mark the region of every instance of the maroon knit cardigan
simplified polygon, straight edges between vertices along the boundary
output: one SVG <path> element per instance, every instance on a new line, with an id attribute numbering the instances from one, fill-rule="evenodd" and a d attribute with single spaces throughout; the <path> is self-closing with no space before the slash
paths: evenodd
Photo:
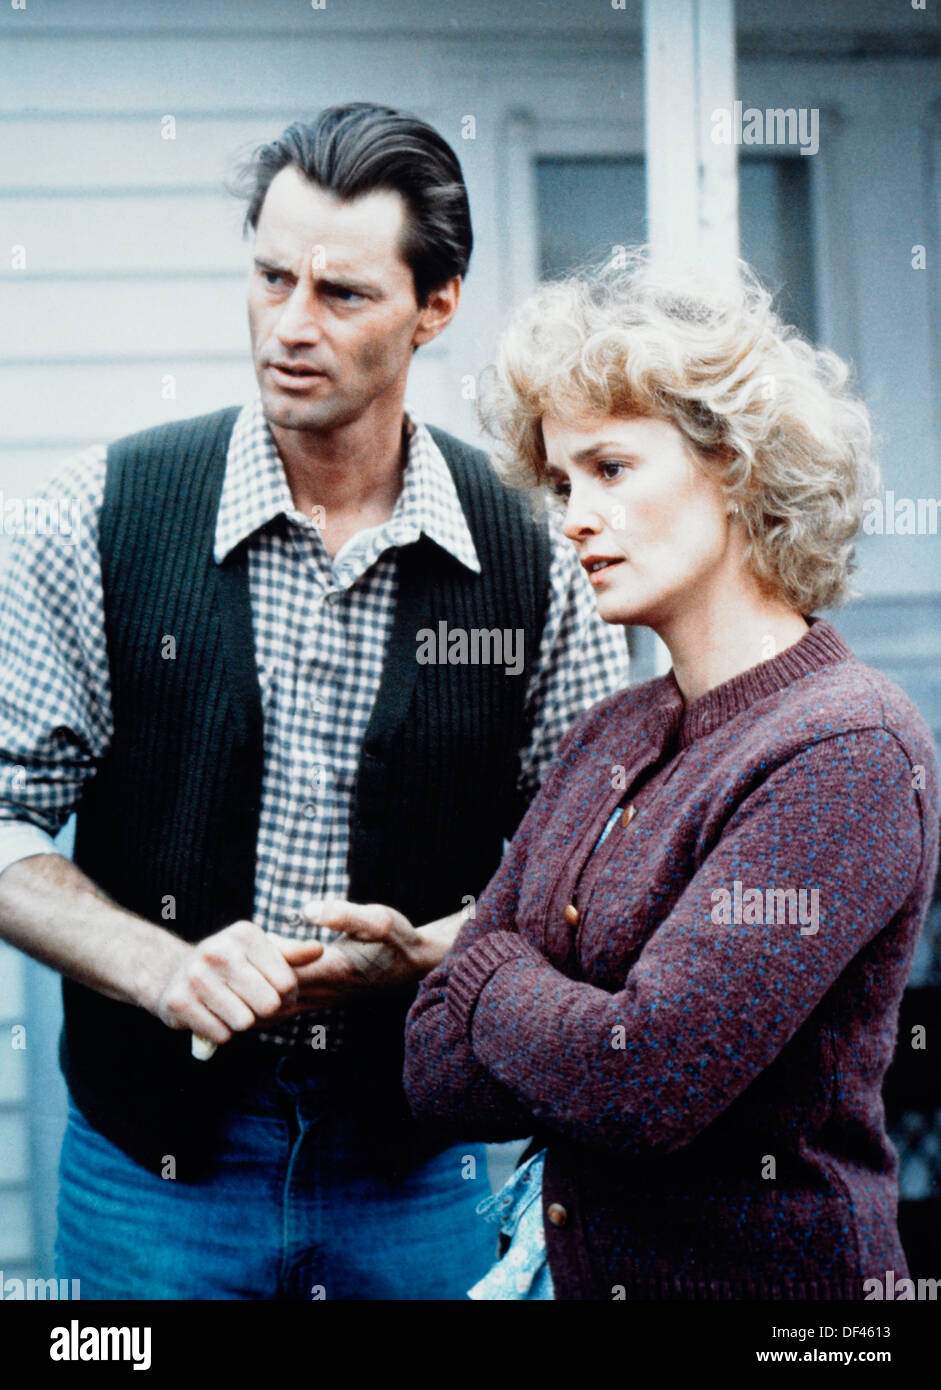
<path id="1" fill-rule="evenodd" d="M 885 1131 L 881 1086 L 895 1046 L 899 1004 L 930 898 L 938 843 L 938 778 L 932 738 L 914 706 L 891 681 L 859 662 L 831 626 L 818 618 L 798 643 L 685 705 L 672 674 L 599 702 L 570 731 L 503 860 L 445 961 L 424 980 L 407 1022 L 405 1085 L 413 1111 L 469 1139 L 502 1140 L 532 1135 L 547 1146 L 543 1208 L 551 1275 L 559 1299 L 861 1297 L 865 1278 L 907 1274 L 896 1223 L 897 1159 Z M 599 832 L 621 801 L 632 808 L 598 849 Z"/>

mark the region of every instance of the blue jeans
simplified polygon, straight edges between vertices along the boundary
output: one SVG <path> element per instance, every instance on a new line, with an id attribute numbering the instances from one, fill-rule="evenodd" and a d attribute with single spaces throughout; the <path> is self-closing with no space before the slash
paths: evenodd
<path id="1" fill-rule="evenodd" d="M 144 1169 L 91 1126 L 72 1103 L 61 1156 L 56 1259 L 57 1278 L 80 1279 L 82 1299 L 248 1299 L 331 1300 L 461 1299 L 490 1266 L 495 1254 L 492 1235 L 475 1214 L 476 1204 L 490 1192 L 484 1145 L 464 1144 L 435 1153 L 417 1152 L 414 1165 L 383 1161 L 381 1145 L 368 1138 L 368 1116 L 358 1110 L 349 1083 L 329 1074 L 304 1074 L 289 1057 L 272 1058 L 270 1075 L 253 1084 L 227 1117 L 209 1176 L 196 1183 L 179 1182 Z"/>

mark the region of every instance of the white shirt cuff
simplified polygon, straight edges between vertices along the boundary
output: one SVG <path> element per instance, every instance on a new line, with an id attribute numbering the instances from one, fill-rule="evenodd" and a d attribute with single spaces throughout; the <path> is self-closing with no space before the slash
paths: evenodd
<path id="1" fill-rule="evenodd" d="M 12 864 L 22 859 L 38 854 L 58 853 L 54 839 L 47 833 L 31 823 L 20 821 L 0 821 L 0 875 Z"/>

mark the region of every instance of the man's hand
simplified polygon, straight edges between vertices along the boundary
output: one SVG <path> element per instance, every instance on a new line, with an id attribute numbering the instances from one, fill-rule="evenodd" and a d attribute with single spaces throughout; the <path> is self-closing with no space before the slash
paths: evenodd
<path id="1" fill-rule="evenodd" d="M 226 1043 L 234 1032 L 247 1031 L 263 1020 L 279 1015 L 298 998 L 300 982 L 299 970 L 318 960 L 324 949 L 318 941 L 291 941 L 266 932 L 250 921 L 240 921 L 193 945 L 180 941 L 166 979 L 149 1010 L 171 1029 L 188 1029 L 215 1043 Z"/>
<path id="2" fill-rule="evenodd" d="M 342 939 L 324 946 L 322 958 L 297 969 L 298 991 L 296 1000 L 285 1002 L 279 1016 L 289 1016 L 326 1003 L 345 1002 L 389 988 L 410 984 L 423 977 L 442 960 L 453 940 L 459 923 L 459 914 L 417 930 L 402 913 L 381 904 L 360 905 L 337 899 L 314 899 L 301 906 L 301 915 L 308 921 L 343 933 Z"/>

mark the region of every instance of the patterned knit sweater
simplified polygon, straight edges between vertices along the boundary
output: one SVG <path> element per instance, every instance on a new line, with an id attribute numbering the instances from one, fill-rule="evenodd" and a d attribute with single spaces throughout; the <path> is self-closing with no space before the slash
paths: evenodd
<path id="1" fill-rule="evenodd" d="M 863 1279 L 907 1272 L 896 1225 L 897 1159 L 885 1131 L 881 1086 L 896 1043 L 899 1004 L 930 897 L 938 844 L 938 778 L 931 735 L 912 704 L 888 679 L 859 662 L 828 622 L 817 619 L 798 643 L 685 705 L 672 673 L 596 704 L 570 731 L 500 866 L 444 962 L 426 978 L 408 1018 L 405 1084 L 415 1114 L 449 1124 L 462 1137 L 501 1140 L 531 1135 L 547 1145 L 543 1209 L 552 1281 L 559 1299 L 861 1297 Z M 626 813 L 597 850 L 601 829 L 622 800 Z"/>

